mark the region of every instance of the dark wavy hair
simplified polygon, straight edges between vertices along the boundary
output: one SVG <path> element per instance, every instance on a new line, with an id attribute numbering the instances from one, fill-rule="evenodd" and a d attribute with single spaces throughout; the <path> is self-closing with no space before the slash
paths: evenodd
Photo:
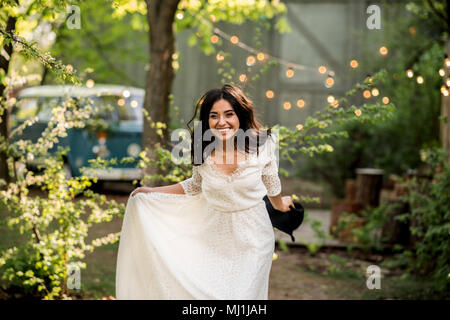
<path id="1" fill-rule="evenodd" d="M 209 114 L 215 102 L 224 99 L 230 103 L 240 122 L 239 128 L 245 132 L 249 129 L 253 129 L 255 135 L 246 136 L 244 147 L 246 153 L 254 152 L 250 146 L 256 146 L 256 151 L 259 155 L 259 147 L 264 144 L 271 133 L 271 128 L 265 130 L 258 119 L 252 102 L 243 92 L 239 87 L 230 84 L 226 84 L 221 88 L 211 89 L 204 94 L 198 101 L 195 108 L 194 116 L 187 124 L 191 137 L 191 161 L 193 165 L 201 165 L 209 154 L 205 154 L 206 147 L 212 143 L 217 143 L 218 138 L 214 136 L 214 141 L 203 141 L 203 135 L 209 128 Z M 199 112 L 199 123 L 191 127 L 190 125 L 196 118 Z M 237 141 L 237 134 L 233 138 L 235 147 L 240 147 Z M 201 154 L 194 155 L 194 150 L 201 150 Z"/>

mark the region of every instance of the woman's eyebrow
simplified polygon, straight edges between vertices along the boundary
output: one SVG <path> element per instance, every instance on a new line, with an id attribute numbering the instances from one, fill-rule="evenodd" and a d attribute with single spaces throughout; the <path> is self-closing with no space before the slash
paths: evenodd
<path id="1" fill-rule="evenodd" d="M 234 112 L 234 110 L 233 109 L 229 109 L 229 110 L 224 111 L 224 113 L 228 112 L 232 111 L 230 112 Z M 215 111 L 211 111 L 210 114 L 214 114 L 212 113 L 216 114 L 219 113 Z"/>

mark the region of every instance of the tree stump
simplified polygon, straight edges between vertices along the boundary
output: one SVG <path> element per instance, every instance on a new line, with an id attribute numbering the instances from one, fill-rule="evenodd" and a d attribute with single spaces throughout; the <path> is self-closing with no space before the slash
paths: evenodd
<path id="1" fill-rule="evenodd" d="M 397 216 L 408 212 L 409 208 L 409 204 L 399 200 L 383 200 L 389 203 L 397 203 L 398 205 L 394 210 L 387 215 L 387 220 L 384 224 L 382 228 L 381 238 L 382 242 L 389 245 L 400 244 L 406 246 L 410 244 L 410 237 L 409 222 L 401 222 L 396 219 Z"/>
<path id="2" fill-rule="evenodd" d="M 379 205 L 379 198 L 382 185 L 383 181 L 383 177 L 384 171 L 380 169 L 368 168 L 360 168 L 356 170 L 356 196 L 355 200 L 363 205 L 365 209 L 367 206 L 376 207 Z"/>

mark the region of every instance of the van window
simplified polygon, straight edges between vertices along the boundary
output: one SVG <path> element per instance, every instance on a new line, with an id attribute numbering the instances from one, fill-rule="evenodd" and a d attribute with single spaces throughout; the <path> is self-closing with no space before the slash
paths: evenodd
<path id="1" fill-rule="evenodd" d="M 97 97 L 89 97 L 90 103 L 94 108 L 96 115 L 101 118 L 107 121 L 138 121 L 142 120 L 142 110 L 143 96 L 132 96 L 128 98 L 124 98 L 119 96 L 99 96 Z"/>
<path id="2" fill-rule="evenodd" d="M 57 97 L 25 97 L 23 98 L 19 98 L 12 112 L 12 122 L 14 125 L 17 121 L 22 122 L 32 118 L 38 115 L 38 121 L 43 122 L 47 122 L 51 120 L 52 114 L 52 109 L 58 106 L 60 99 Z"/>

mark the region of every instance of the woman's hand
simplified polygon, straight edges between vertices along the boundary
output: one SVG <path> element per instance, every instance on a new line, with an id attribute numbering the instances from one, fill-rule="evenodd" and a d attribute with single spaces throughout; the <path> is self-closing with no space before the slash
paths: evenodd
<path id="1" fill-rule="evenodd" d="M 295 208 L 292 198 L 289 196 L 286 196 L 282 197 L 282 207 L 280 208 L 274 208 L 282 212 L 287 212 L 291 210 L 293 208 Z"/>
<path id="2" fill-rule="evenodd" d="M 148 193 L 153 191 L 152 188 L 146 187 L 140 187 L 136 189 L 132 192 L 131 196 L 135 196 L 138 193 Z"/>

